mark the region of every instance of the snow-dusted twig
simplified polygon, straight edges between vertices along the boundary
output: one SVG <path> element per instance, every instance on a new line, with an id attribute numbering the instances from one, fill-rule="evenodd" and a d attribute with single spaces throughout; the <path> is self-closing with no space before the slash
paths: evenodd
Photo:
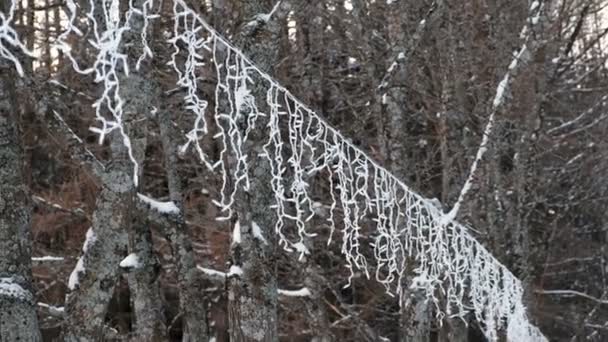
<path id="1" fill-rule="evenodd" d="M 530 5 L 529 16 L 520 33 L 520 38 L 524 41 L 520 49 L 514 56 L 503 78 L 498 84 L 492 104 L 491 112 L 483 133 L 482 139 L 472 164 L 467 178 L 460 192 L 458 199 L 450 211 L 444 216 L 443 221 L 444 224 L 453 220 L 457 217 L 458 212 L 466 196 L 470 190 L 474 181 L 479 164 L 487 151 L 490 138 L 493 132 L 497 113 L 504 106 L 506 97 L 512 81 L 515 76 L 524 65 L 528 62 L 531 57 L 532 35 L 530 28 L 534 26 L 538 23 L 543 7 L 537 0 Z"/>
<path id="2" fill-rule="evenodd" d="M 553 295 L 569 297 L 580 297 L 588 299 L 595 302 L 599 304 L 608 305 L 608 300 L 598 298 L 582 292 L 573 290 L 536 290 L 535 293 L 546 295 Z"/>

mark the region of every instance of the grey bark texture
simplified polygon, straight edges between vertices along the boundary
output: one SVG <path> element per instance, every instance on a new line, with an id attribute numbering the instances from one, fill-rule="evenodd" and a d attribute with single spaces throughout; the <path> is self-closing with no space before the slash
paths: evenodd
<path id="1" fill-rule="evenodd" d="M 236 210 L 242 237 L 241 243 L 231 245 L 231 262 L 242 269 L 242 275 L 230 276 L 228 280 L 228 308 L 230 340 L 235 342 L 246 341 L 278 341 L 278 321 L 277 314 L 278 296 L 277 289 L 274 226 L 276 217 L 267 210 L 273 202 L 269 166 L 263 158 L 250 159 L 249 174 L 251 182 L 249 192 L 241 189 L 237 192 Z M 267 22 L 258 21 L 253 25 L 247 25 L 259 14 L 270 13 L 276 2 L 265 0 L 247 0 L 242 2 L 237 9 L 243 22 L 237 40 L 237 45 L 264 71 L 271 72 L 273 64 L 277 61 L 279 28 L 277 14 Z M 253 136 L 243 147 L 248 155 L 259 155 L 262 151 L 259 137 Z M 264 243 L 253 236 L 251 227 L 255 222 L 268 243 Z M 257 98 L 265 98 L 261 79 L 253 90 Z"/>
<path id="2" fill-rule="evenodd" d="M 128 278 L 128 282 L 131 295 L 131 301 L 134 319 L 134 333 L 133 341 L 165 341 L 167 338 L 167 333 L 159 280 L 160 264 L 153 248 L 151 232 L 145 221 L 138 218 L 132 225 L 130 233 L 130 253 L 135 253 L 140 265 L 136 268 L 129 271 Z"/>
<path id="3" fill-rule="evenodd" d="M 136 329 L 140 340 L 160 340 L 165 337 L 163 317 L 160 305 L 160 290 L 154 272 L 155 265 L 153 260 L 149 229 L 134 217 L 136 186 L 133 180 L 133 165 L 122 137 L 117 131 L 110 135 L 112 156 L 112 161 L 101 178 L 102 189 L 97 201 L 91 229 L 95 235 L 95 239 L 90 241 L 82 258 L 84 270 L 79 276 L 79 283 L 75 289 L 69 293 L 66 305 L 68 319 L 66 341 L 96 341 L 104 338 L 104 324 L 109 302 L 112 297 L 115 285 L 120 275 L 119 264 L 126 254 L 129 244 L 131 251 L 139 250 L 143 268 L 130 276 L 129 282 L 133 295 Z M 124 129 L 131 141 L 132 152 L 141 167 L 145 156 L 146 134 L 145 126 L 138 121 L 150 112 L 156 86 L 140 74 L 132 74 L 121 78 L 121 97 L 125 99 L 123 118 Z M 126 35 L 124 45 L 131 60 L 136 60 L 142 47 L 137 35 L 144 25 L 137 15 L 132 24 L 134 31 Z M 135 1 L 134 6 L 141 6 L 142 1 Z M 134 222 L 134 229 L 129 229 Z"/>
<path id="4" fill-rule="evenodd" d="M 178 150 L 176 134 L 172 124 L 170 112 L 163 110 L 159 115 L 159 124 L 163 149 L 170 198 L 181 211 L 176 215 L 170 215 L 166 218 L 170 223 L 165 229 L 165 234 L 170 242 L 173 256 L 177 271 L 177 279 L 179 291 L 179 301 L 180 311 L 183 318 L 183 325 L 184 333 L 182 341 L 206 341 L 209 337 L 206 305 L 203 295 L 203 282 L 195 263 L 190 232 L 185 220 L 183 189 L 182 188 L 183 179 L 178 170 Z"/>
<path id="5" fill-rule="evenodd" d="M 24 152 L 19 125 L 20 110 L 17 102 L 16 83 L 21 80 L 14 81 L 17 76 L 12 67 L 4 61 L 0 61 L 0 342 L 22 341 L 27 342 L 41 341 L 41 337 L 36 316 L 35 303 L 32 288 L 31 259 L 32 247 L 30 235 L 31 219 L 31 210 L 30 195 L 25 183 L 24 168 Z M 0 12 L 7 8 L 7 1 L 2 1 L 0 5 Z"/>

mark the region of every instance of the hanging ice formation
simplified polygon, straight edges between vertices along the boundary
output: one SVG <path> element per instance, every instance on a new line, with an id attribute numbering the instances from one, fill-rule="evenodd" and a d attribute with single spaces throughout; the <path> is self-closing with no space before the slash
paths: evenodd
<path id="1" fill-rule="evenodd" d="M 390 293 L 403 294 L 402 286 L 409 286 L 424 292 L 428 300 L 435 305 L 439 316 L 461 317 L 472 311 L 488 339 L 498 340 L 498 330 L 506 330 L 509 341 L 547 341 L 541 332 L 529 322 L 522 300 L 523 290 L 521 282 L 468 233 L 466 228 L 449 217 L 374 161 L 271 77 L 259 69 L 239 50 L 232 45 L 181 0 L 173 0 L 174 31 L 170 41 L 174 49 L 170 63 L 178 77 L 178 85 L 186 90 L 185 105 L 193 116 L 193 125 L 186 137 L 183 149 L 194 148 L 203 163 L 223 177 L 222 194 L 216 203 L 228 218 L 232 213 L 237 188 L 247 189 L 249 184 L 248 161 L 257 158 L 266 159 L 272 173 L 272 189 L 275 201 L 273 208 L 277 218 L 275 231 L 283 249 L 306 253 L 304 238 L 315 235 L 307 229 L 307 223 L 315 214 L 316 203 L 311 196 L 311 183 L 327 180 L 330 190 L 329 217 L 330 243 L 336 230 L 341 232 L 343 254 L 352 276 L 356 270 L 375 277 Z M 117 16 L 118 0 L 89 0 L 90 8 L 101 2 L 104 7 L 101 26 L 92 10 L 85 15 L 94 33 L 93 47 L 99 52 L 93 66 L 81 67 L 71 55 L 69 45 L 65 40 L 68 34 L 81 34 L 74 22 L 79 10 L 73 0 L 66 0 L 69 13 L 68 30 L 57 40 L 78 73 L 95 75 L 95 80 L 103 85 L 104 92 L 95 105 L 97 118 L 103 127 L 93 129 L 102 138 L 116 128 L 121 132 L 126 146 L 130 146 L 129 139 L 122 127 L 122 99 L 119 92 L 120 74 L 128 75 L 127 57 L 119 52 L 123 34 L 131 29 L 130 17 L 143 16 L 144 28 L 141 35 L 144 51 L 137 64 L 153 54 L 146 43 L 145 29 L 149 20 L 158 16 L 148 14 L 154 0 L 140 1 L 142 8 L 135 8 L 131 0 L 124 22 Z M 213 138 L 218 139 L 223 149 L 218 160 L 211 160 L 201 143 L 212 122 L 218 132 Z M 202 97 L 199 85 L 204 70 L 215 72 L 215 98 L 211 101 Z M 10 44 L 25 50 L 9 25 L 13 18 L 0 16 L 0 34 Z M 254 132 L 263 138 L 263 152 L 253 155 L 243 144 Z M 0 41 L 0 57 L 11 60 L 20 72 L 19 62 Z M 373 251 L 373 262 L 369 262 L 361 247 L 369 242 Z M 252 91 L 254 85 L 265 89 L 265 98 L 256 97 Z M 411 284 L 405 284 L 406 270 L 413 269 L 415 277 Z M 370 235 L 366 222 L 375 222 L 375 231 Z M 228 156 L 234 161 L 230 166 L 225 163 Z M 111 114 L 109 119 L 102 115 L 103 110 Z M 135 176 L 138 165 L 133 159 Z"/>

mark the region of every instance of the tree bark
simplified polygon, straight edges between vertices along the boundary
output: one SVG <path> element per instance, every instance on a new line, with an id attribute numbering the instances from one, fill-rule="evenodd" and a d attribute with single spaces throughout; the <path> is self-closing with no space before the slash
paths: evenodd
<path id="1" fill-rule="evenodd" d="M 189 228 L 185 221 L 184 202 L 182 186 L 183 179 L 178 170 L 178 150 L 176 134 L 171 121 L 171 113 L 167 110 L 163 110 L 159 115 L 159 123 L 169 190 L 170 199 L 179 208 L 180 214 L 172 215 L 167 219 L 172 223 L 165 229 L 165 234 L 171 243 L 173 258 L 176 264 L 180 311 L 184 321 L 183 326 L 184 332 L 182 341 L 207 341 L 209 335 L 207 323 L 207 312 L 203 295 L 202 280 L 196 267 Z"/>
<path id="2" fill-rule="evenodd" d="M 231 250 L 231 261 L 234 267 L 239 267 L 243 274 L 228 277 L 228 287 L 230 340 L 235 342 L 244 341 L 278 341 L 277 305 L 278 301 L 275 251 L 276 247 L 274 229 L 275 219 L 274 214 L 269 214 L 269 207 L 275 202 L 272 193 L 269 166 L 263 158 L 259 157 L 249 160 L 249 176 L 251 181 L 249 191 L 238 189 L 236 201 L 236 210 L 242 238 L 241 243 L 233 243 Z M 259 21 L 253 26 L 248 24 L 259 14 L 270 13 L 276 2 L 267 0 L 247 0 L 241 2 L 237 10 L 242 21 L 240 33 L 237 39 L 237 46 L 263 70 L 269 73 L 278 56 L 278 34 L 280 30 L 276 13 L 265 23 Z M 253 136 L 244 146 L 247 155 L 258 156 L 262 151 L 260 137 Z M 262 80 L 258 80 L 252 92 L 257 99 L 266 98 Z M 253 224 L 257 224 L 266 240 L 266 244 L 255 238 L 252 232 Z"/>
<path id="3" fill-rule="evenodd" d="M 0 60 L 0 245 L 0 342 L 24 341 L 33 342 L 41 340 L 34 304 L 35 300 L 32 289 L 31 259 L 32 253 L 32 247 L 30 235 L 31 221 L 31 207 L 29 191 L 25 185 L 24 166 L 24 150 L 18 123 L 20 114 L 17 98 L 15 79 L 16 75 L 12 68 L 4 61 Z M 0 5 L 0 12 L 7 8 L 9 1 L 2 1 Z"/>

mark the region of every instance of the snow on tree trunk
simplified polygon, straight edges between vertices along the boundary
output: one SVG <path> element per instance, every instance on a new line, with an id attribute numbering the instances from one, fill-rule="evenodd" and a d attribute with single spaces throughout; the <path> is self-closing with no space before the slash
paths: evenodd
<path id="1" fill-rule="evenodd" d="M 31 257 L 32 248 L 30 235 L 31 221 L 31 211 L 30 194 L 25 184 L 24 167 L 24 146 L 22 142 L 18 121 L 22 111 L 18 103 L 17 83 L 24 81 L 20 79 L 15 80 L 16 74 L 8 61 L 2 58 L 4 53 L 0 37 L 0 94 L 0 342 L 23 341 L 41 341 L 35 309 L 35 300 L 32 290 Z M 2 0 L 0 4 L 0 13 L 8 13 L 10 1 Z"/>

